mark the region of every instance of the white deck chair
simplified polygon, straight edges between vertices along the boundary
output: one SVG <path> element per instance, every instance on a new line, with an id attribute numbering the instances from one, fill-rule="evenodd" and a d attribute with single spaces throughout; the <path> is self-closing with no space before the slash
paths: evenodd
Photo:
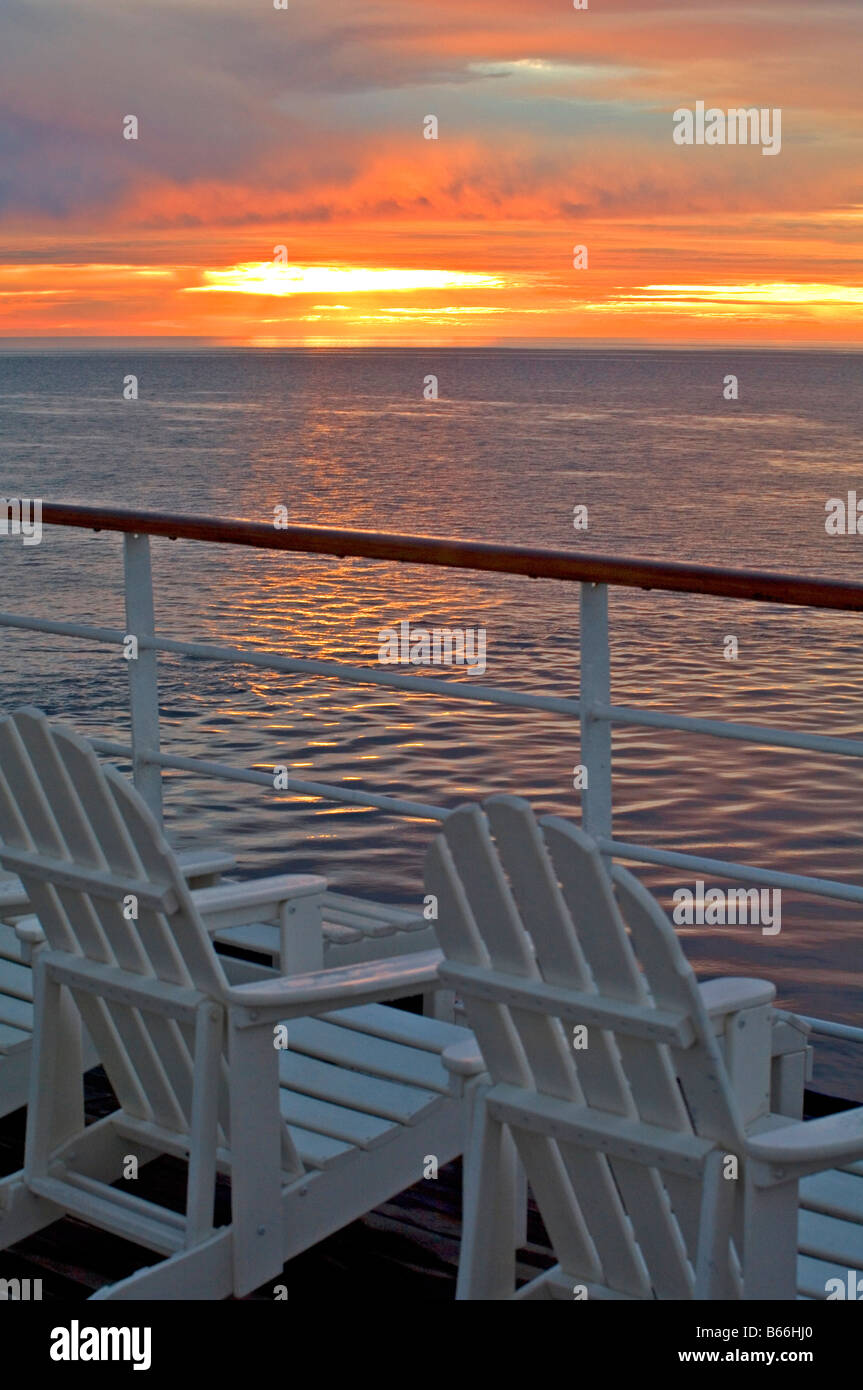
<path id="1" fill-rule="evenodd" d="M 33 1025 L 33 987 L 32 954 L 44 941 L 44 936 L 20 879 L 11 875 L 0 881 L 0 1118 L 27 1104 Z M 192 892 L 218 885 L 223 874 L 237 867 L 233 855 L 210 849 L 197 849 L 176 854 L 178 864 Z M 301 895 L 323 895 L 326 886 L 323 878 L 312 884 L 311 876 L 280 876 L 282 890 L 291 901 Z M 82 1040 L 82 1067 L 86 1070 L 96 1065 L 98 1060 L 86 1031 Z"/>
<path id="2" fill-rule="evenodd" d="M 67 1215 L 75 1216 L 167 1257 L 94 1296 L 111 1298 L 210 1299 L 246 1294 L 279 1274 L 286 1260 L 422 1178 L 429 1155 L 442 1165 L 463 1151 L 469 1099 L 482 1065 L 471 1035 L 463 1028 L 380 1006 L 378 1001 L 430 988 L 435 984 L 439 952 L 231 986 L 174 856 L 142 800 L 122 775 L 100 765 L 89 743 L 35 711 L 22 710 L 0 721 L 0 862 L 19 875 L 48 939 L 35 956 L 35 1031 L 23 1170 L 0 1182 L 0 1249 Z M 188 1159 L 186 1210 L 181 1215 L 137 1196 L 126 1172 L 164 1153 Z M 83 1022 L 119 1101 L 119 1109 L 95 1124 L 84 1126 L 79 1038 Z M 213 1227 L 216 1171 L 231 1174 L 231 1223 Z M 280 1047 L 280 1027 L 287 1019 L 288 1047 Z"/>
<path id="3" fill-rule="evenodd" d="M 591 838 L 556 816 L 537 822 L 527 802 L 504 795 L 454 811 L 428 853 L 425 888 L 439 898 L 438 934 L 447 959 L 439 974 L 461 994 L 490 1072 L 477 1104 L 465 1175 L 465 1221 L 457 1297 L 464 1299 L 532 1298 L 793 1299 L 796 1295 L 798 1180 L 863 1156 L 863 1108 L 804 1123 L 767 1111 L 771 1052 L 766 1008 L 774 989 L 751 981 L 746 1076 L 736 1095 L 705 1001 L 672 926 L 652 896 L 625 870 L 614 868 L 614 885 Z M 518 1289 L 507 1208 L 515 1199 L 514 1150 L 523 1164 L 559 1263 Z M 723 988 L 715 982 L 705 990 L 715 1003 Z"/>

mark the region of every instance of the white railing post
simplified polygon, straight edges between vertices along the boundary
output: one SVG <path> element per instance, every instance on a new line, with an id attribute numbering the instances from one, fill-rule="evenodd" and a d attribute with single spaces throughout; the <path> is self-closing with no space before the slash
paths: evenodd
<path id="1" fill-rule="evenodd" d="M 125 533 L 124 538 L 124 570 L 127 635 L 136 637 L 138 645 L 137 655 L 128 661 L 134 784 L 158 822 L 162 823 L 161 767 L 150 760 L 150 755 L 160 752 L 157 652 L 151 648 L 141 648 L 142 638 L 153 638 L 155 629 L 149 538 L 146 534 Z"/>
<path id="2" fill-rule="evenodd" d="M 585 582 L 580 585 L 580 639 L 581 661 L 580 694 L 581 756 L 586 772 L 586 783 L 582 792 L 582 818 L 584 830 L 597 839 L 612 838 L 612 791 L 611 726 L 608 718 L 596 715 L 596 710 L 611 705 L 608 615 L 608 585 Z"/>

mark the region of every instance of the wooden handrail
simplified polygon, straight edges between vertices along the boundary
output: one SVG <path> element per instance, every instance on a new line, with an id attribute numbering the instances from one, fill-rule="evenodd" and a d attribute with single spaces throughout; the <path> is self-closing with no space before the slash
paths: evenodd
<path id="1" fill-rule="evenodd" d="M 300 553 L 323 554 L 512 574 L 571 582 L 588 582 L 643 589 L 672 591 L 844 611 L 863 611 L 863 584 L 806 578 L 773 572 L 585 554 L 572 551 L 429 536 L 376 532 L 319 526 L 289 526 L 281 530 L 270 524 L 234 519 L 45 502 L 42 507 L 43 524 L 152 535 Z"/>

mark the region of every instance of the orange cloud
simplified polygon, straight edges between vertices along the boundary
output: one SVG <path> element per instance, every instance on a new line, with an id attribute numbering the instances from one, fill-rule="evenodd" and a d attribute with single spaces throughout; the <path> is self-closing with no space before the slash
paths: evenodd
<path id="1" fill-rule="evenodd" d="M 7 0 L 0 23 L 0 74 L 8 135 L 0 216 L 0 335 L 200 335 L 235 341 L 307 341 L 312 328 L 341 340 L 404 341 L 410 333 L 439 332 L 454 341 L 500 338 L 619 336 L 696 341 L 769 335 L 789 341 L 859 341 L 860 163 L 859 3 L 791 1 L 769 8 L 748 0 L 603 0 L 580 12 L 560 0 L 442 0 L 430 10 L 385 0 L 357 9 L 329 0 L 280 12 L 239 10 L 230 0 L 182 0 L 132 7 L 90 0 L 72 17 L 60 0 Z M 675 148 L 670 113 L 699 99 L 715 104 L 782 107 L 782 155 L 765 162 L 754 149 Z M 127 110 L 140 115 L 140 139 L 124 142 L 120 125 Z M 294 278 L 280 276 L 271 258 L 285 243 Z M 439 118 L 439 139 L 422 138 L 426 114 Z M 572 266 L 576 243 L 589 247 L 588 269 Z"/>

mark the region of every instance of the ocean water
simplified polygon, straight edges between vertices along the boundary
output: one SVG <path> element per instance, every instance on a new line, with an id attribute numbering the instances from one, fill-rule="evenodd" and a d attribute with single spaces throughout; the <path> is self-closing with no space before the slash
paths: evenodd
<path id="1" fill-rule="evenodd" d="M 863 484 L 863 356 L 841 352 L 427 350 L 0 354 L 0 493 L 268 520 L 281 504 L 297 522 L 449 535 L 863 580 L 863 537 L 826 535 L 825 502 Z M 163 747 L 247 766 L 285 762 L 294 775 L 445 805 L 503 790 L 529 796 L 541 810 L 580 816 L 571 773 L 580 759 L 578 722 L 562 716 L 167 657 L 159 659 Z M 487 630 L 487 684 L 576 696 L 579 682 L 577 586 L 541 581 L 154 540 L 156 623 L 170 637 L 254 645 L 293 656 L 376 664 L 380 629 L 400 622 Z M 863 622 L 859 616 L 616 589 L 611 598 L 613 699 L 678 712 L 863 738 Z M 613 737 L 616 837 L 758 865 L 863 884 L 863 766 L 857 761 L 652 729 L 624 728 Z M 324 872 L 335 887 L 410 905 L 422 899 L 421 860 L 434 826 L 381 813 L 174 774 L 166 778 L 166 823 L 178 842 L 229 845 L 247 874 L 286 869 Z M 746 973 L 773 979 L 786 1008 L 863 1024 L 863 911 L 859 906 L 784 892 L 780 935 L 766 936 L 753 926 L 680 929 L 688 955 L 703 974 Z M 0 605 L 4 610 L 124 627 L 120 537 L 50 528 L 37 548 L 0 536 Z M 31 702 L 93 734 L 127 737 L 127 671 L 118 649 L 1 630 L 0 708 Z M 863 1096 L 859 1050 L 821 1045 L 816 1080 L 836 1093 Z M 638 868 L 668 910 L 675 887 L 693 887 L 695 874 Z M 588 507 L 588 531 L 573 530 L 573 507 Z M 123 400 L 123 378 L 139 379 L 139 400 Z M 727 374 L 739 377 L 739 400 L 722 397 Z M 438 376 L 439 399 L 423 399 L 427 375 Z M 737 660 L 724 657 L 727 636 L 737 637 Z"/>

